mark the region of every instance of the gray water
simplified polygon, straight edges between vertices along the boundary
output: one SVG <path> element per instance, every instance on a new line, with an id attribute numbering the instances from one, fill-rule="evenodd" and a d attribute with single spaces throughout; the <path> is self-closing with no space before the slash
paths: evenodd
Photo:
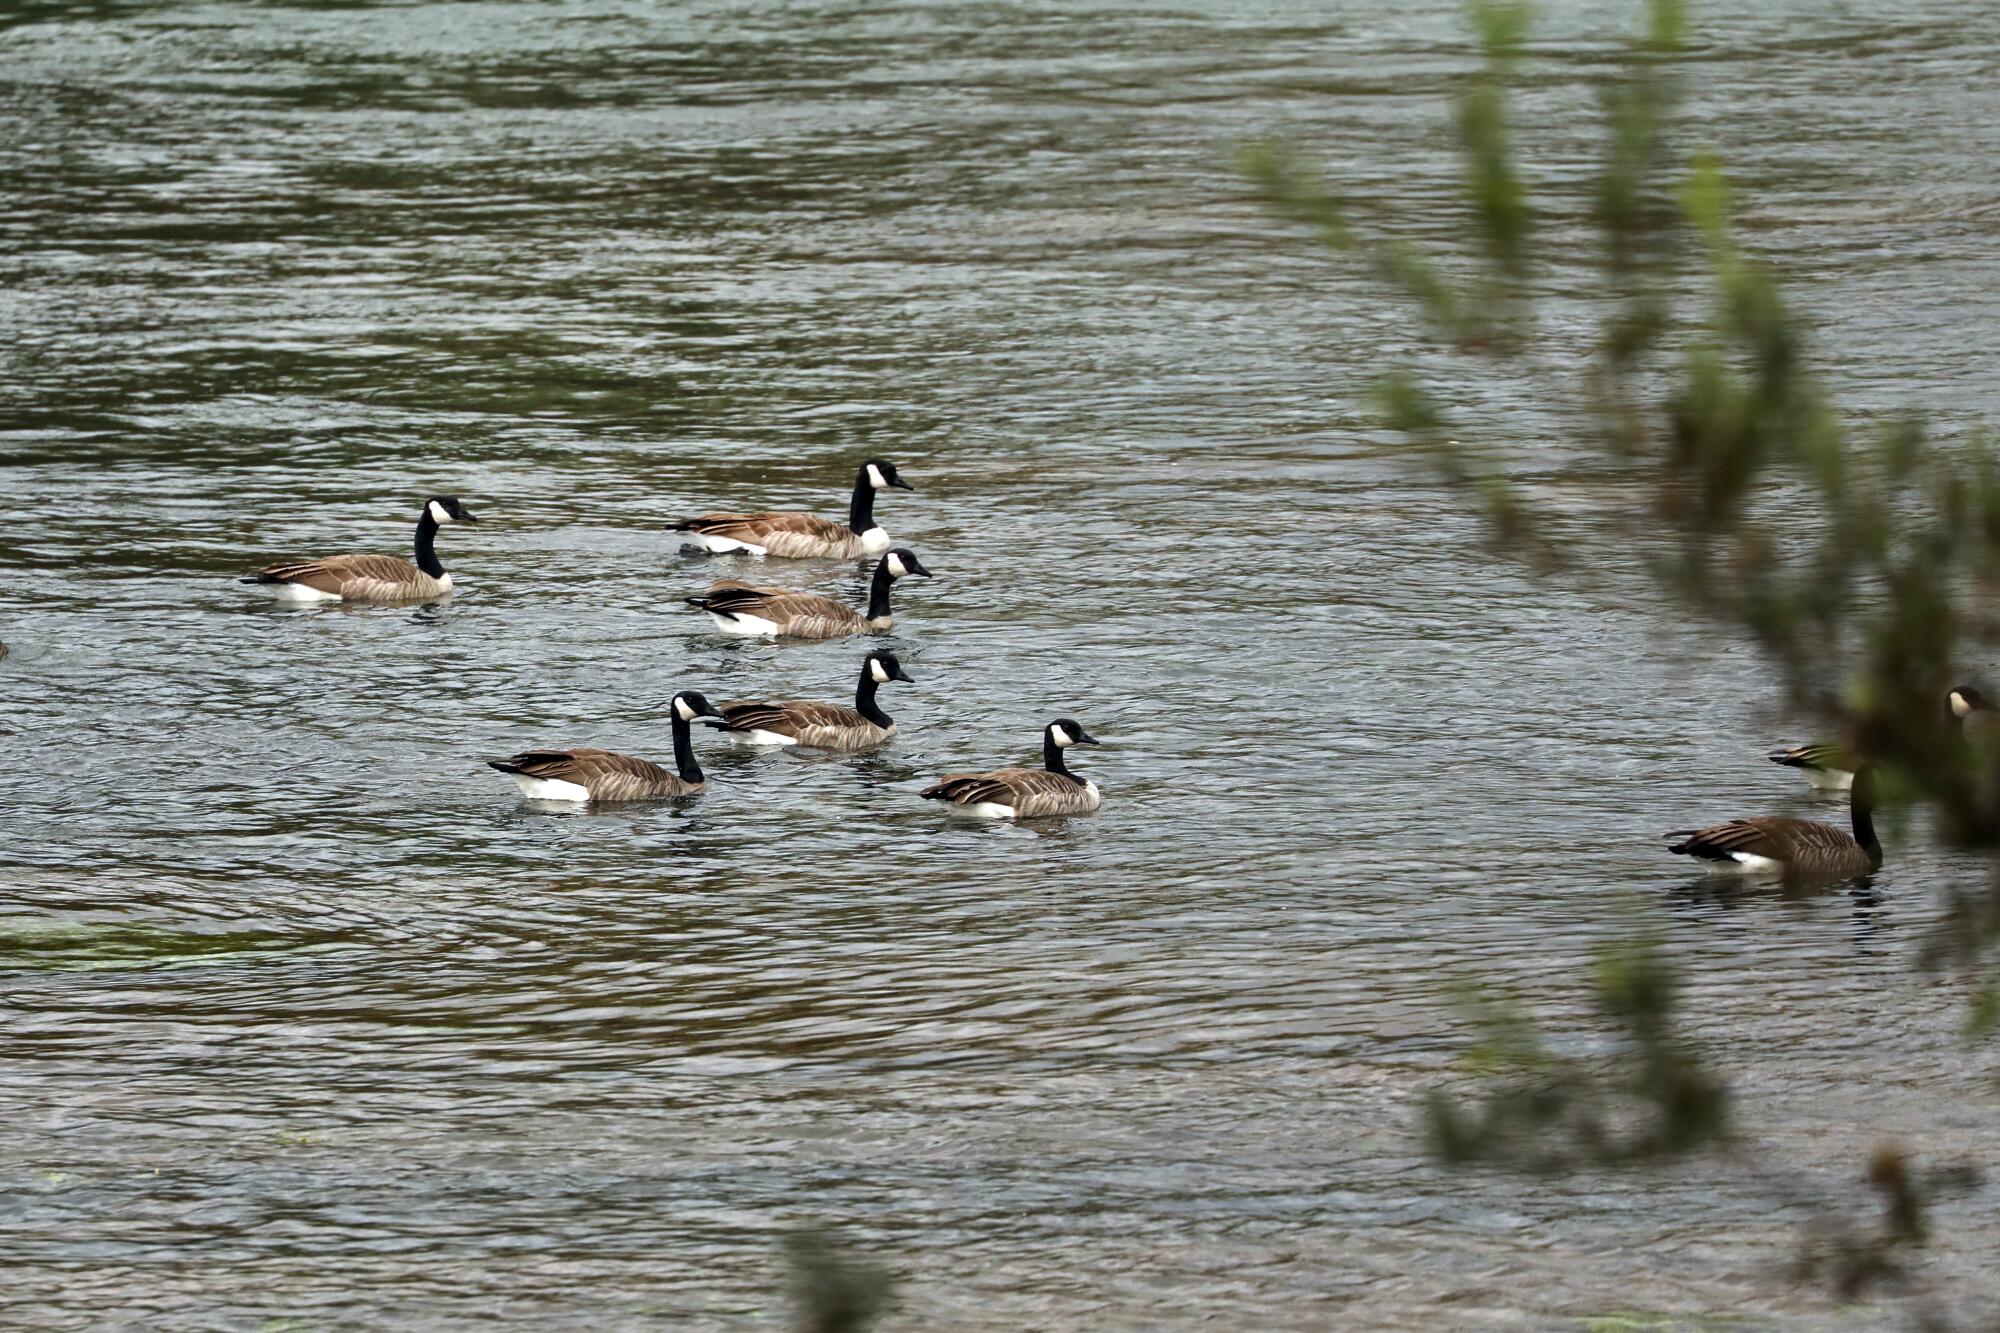
<path id="1" fill-rule="evenodd" d="M 1961 1043 L 1967 986 L 1912 966 L 1946 889 L 1978 869 L 1901 826 L 1872 889 L 1718 900 L 1659 849 L 1659 830 L 1765 810 L 1843 816 L 1758 757 L 1811 725 L 1781 713 L 1755 651 L 1668 608 L 1609 540 L 1588 583 L 1538 583 L 1487 557 L 1461 499 L 1428 483 L 1369 417 L 1366 386 L 1418 345 L 1405 310 L 1247 202 L 1229 157 L 1248 138 L 1288 135 L 1362 199 L 1449 243 L 1432 201 L 1453 168 L 1443 100 L 1469 61 L 1456 4 L 937 5 L 13 3 L 0 30 L 0 567 L 0 757 L 0 976 L 0 1325 L 37 1328 L 772 1327 L 786 1319 L 780 1236 L 824 1224 L 902 1279 L 899 1328 L 1560 1326 L 1617 1311 L 1866 1329 L 1900 1317 L 1894 1290 L 1849 1305 L 1787 1274 L 1802 1225 L 1865 1198 L 1865 1154 L 1891 1137 L 1925 1162 L 1992 1161 L 2000 1145 L 1990 1057 Z M 1905 12 L 1805 2 L 1702 15 L 1689 137 L 1723 152 L 1743 192 L 1748 239 L 1785 265 L 1832 384 L 1863 415 L 1919 406 L 1946 441 L 2000 415 L 2000 13 L 1936 0 Z M 862 646 L 725 643 L 679 599 L 732 567 L 681 557 L 664 523 L 712 507 L 840 507 L 859 458 L 889 456 L 917 486 L 879 511 L 938 575 L 899 587 L 895 745 L 862 758 L 732 754 L 701 740 L 711 788 L 695 802 L 559 814 L 529 807 L 481 758 L 535 745 L 594 744 L 665 757 L 669 696 L 845 698 Z M 1689 1035 L 1734 1084 L 1754 1184 L 1732 1163 L 1543 1179 L 1435 1167 L 1417 1134 L 1422 1092 L 1462 1070 L 1461 983 L 1508 988 L 1571 1050 L 1599 1041 L 1582 994 L 1594 950 L 1650 928 L 1686 974 Z M 422 498 L 459 493 L 483 520 L 442 537 L 459 596 L 425 608 L 278 610 L 234 578 L 273 559 L 405 547 Z M 1108 742 L 1076 761 L 1107 794 L 1099 815 L 1020 829 L 953 826 L 914 793 L 939 772 L 1026 760 L 1058 712 Z M 1540 180 L 1574 184 L 1592 152 L 1591 97 L 1629 8 L 1551 4 L 1522 112 Z M 1976 1311 L 2000 1301 L 1998 1183 L 1940 1201 L 1919 1289 Z M 1464 389 L 1464 409 L 1582 507 L 1573 423 L 1532 384 Z M 860 596 L 862 568 L 807 562 L 756 576 Z M 1554 298 L 1577 291 L 1583 268 L 1541 275 Z"/>

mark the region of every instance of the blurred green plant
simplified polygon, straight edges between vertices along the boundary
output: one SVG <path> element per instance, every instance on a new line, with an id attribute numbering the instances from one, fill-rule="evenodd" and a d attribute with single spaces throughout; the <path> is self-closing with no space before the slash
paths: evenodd
<path id="1" fill-rule="evenodd" d="M 787 1235 L 782 1243 L 789 1270 L 789 1284 L 796 1333 L 864 1333 L 890 1308 L 896 1283 L 886 1270 L 855 1258 L 844 1245 L 823 1229 L 806 1229 Z"/>
<path id="2" fill-rule="evenodd" d="M 2000 641 L 2000 464 L 1984 434 L 1936 447 L 1915 414 L 1859 423 L 1843 412 L 1812 369 L 1811 337 L 1773 270 L 1737 240 L 1731 184 L 1714 154 L 1689 152 L 1676 135 L 1688 25 L 1681 0 L 1648 0 L 1645 22 L 1600 86 L 1601 151 L 1593 174 L 1566 197 L 1537 194 L 1513 128 L 1511 95 L 1530 56 L 1531 8 L 1520 0 L 1474 0 L 1469 9 L 1482 58 L 1455 101 L 1458 183 L 1424 212 L 1461 241 L 1436 255 L 1411 241 L 1409 220 L 1372 216 L 1288 149 L 1270 143 L 1246 151 L 1242 166 L 1262 198 L 1404 301 L 1429 342 L 1418 364 L 1389 370 L 1373 390 L 1381 415 L 1443 479 L 1475 500 L 1493 543 L 1545 576 L 1586 575 L 1608 552 L 1631 555 L 1689 612 L 1748 634 L 1767 655 L 1790 704 L 1808 709 L 1876 767 L 1881 804 L 1928 806 L 1939 838 L 1968 847 L 2000 848 L 2000 728 L 1962 727 L 1942 704 L 1968 659 Z M 1728 1087 L 1675 1035 L 1673 973 L 1655 945 L 1644 940 L 1601 956 L 1592 985 L 1594 1008 L 1612 1036 L 1606 1055 L 1559 1056 L 1518 1009 L 1487 993 L 1472 996 L 1471 1086 L 1430 1094 L 1426 1122 L 1433 1152 L 1445 1162 L 1505 1164 L 1539 1171 L 1641 1163 L 1715 1148 L 1733 1155 L 1751 1186 L 1806 1203 L 1796 1185 L 1765 1176 L 1730 1137 Z M 1848 1296 L 1901 1271 L 1900 1252 L 1925 1240 L 1925 1193 L 1951 1182 L 1917 1179 L 1898 1150 L 1881 1149 L 1866 1174 L 1884 1209 L 1877 1227 L 1835 1218 L 1808 1246 L 1800 1269 Z M 1522 479 L 1548 462 L 1452 413 L 1485 379 L 1529 388 L 1570 426 L 1580 448 L 1559 505 Z M 1981 890 L 1962 892 L 1924 957 L 1933 966 L 1986 967 L 2000 938 L 2000 877 Z M 1975 1032 L 2000 1027 L 2000 982 L 1988 982 L 1972 1004 Z M 1545 319 L 1538 307 L 1562 267 L 1563 318 Z M 1579 282 L 1589 316 L 1580 335 L 1573 302 Z"/>
<path id="3" fill-rule="evenodd" d="M 1454 416 L 1426 378 L 1408 367 L 1389 371 L 1374 390 L 1383 415 L 1448 481 L 1476 497 L 1495 543 L 1547 573 L 1570 568 L 1579 524 L 1593 524 L 1643 561 L 1690 610 L 1746 631 L 1768 652 L 1793 703 L 1810 708 L 1877 762 L 1885 802 L 1929 804 L 1945 837 L 1974 846 L 2000 846 L 2000 752 L 1965 735 L 1941 705 L 1967 655 L 2000 637 L 1993 601 L 2000 564 L 2000 468 L 1983 437 L 1936 450 L 1916 416 L 1852 426 L 1810 368 L 1809 335 L 1771 270 L 1736 241 L 1729 183 L 1713 155 L 1684 153 L 1674 138 L 1687 25 L 1680 0 L 1650 0 L 1644 29 L 1625 46 L 1601 92 L 1602 155 L 1580 198 L 1540 201 L 1521 168 L 1509 97 L 1524 62 L 1531 8 L 1518 0 L 1478 0 L 1470 8 L 1483 59 L 1455 103 L 1460 184 L 1426 216 L 1458 219 L 1465 242 L 1440 259 L 1401 237 L 1395 220 L 1371 219 L 1289 150 L 1269 144 L 1247 151 L 1242 165 L 1262 197 L 1406 300 L 1435 345 L 1431 360 L 1461 358 L 1474 375 L 1503 374 L 1563 410 L 1589 448 L 1590 508 L 1555 507 L 1517 480 L 1531 459 Z M 1588 354 L 1579 358 L 1574 321 L 1537 320 L 1538 275 L 1577 253 L 1579 224 L 1595 254 Z"/>
<path id="4" fill-rule="evenodd" d="M 1442 1089 L 1432 1091 L 1425 1105 L 1431 1151 L 1447 1164 L 1496 1163 L 1549 1173 L 1587 1165 L 1618 1166 L 1685 1154 L 1727 1141 L 1729 1099 L 1726 1087 L 1675 1034 L 1673 973 L 1654 941 L 1644 939 L 1601 952 L 1593 973 L 1592 1004 L 1614 1037 L 1612 1053 L 1600 1058 L 1563 1057 L 1549 1050 L 1530 1019 L 1515 1006 L 1486 992 L 1470 992 L 1464 999 L 1477 1038 L 1468 1053 L 1468 1071 L 1478 1079 L 1477 1099 L 1465 1103 Z"/>

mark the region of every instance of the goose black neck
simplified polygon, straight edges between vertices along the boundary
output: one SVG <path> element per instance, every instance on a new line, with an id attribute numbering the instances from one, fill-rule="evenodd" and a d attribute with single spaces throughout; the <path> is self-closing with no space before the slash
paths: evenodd
<path id="1" fill-rule="evenodd" d="M 673 707 L 672 728 L 675 761 L 678 774 L 683 781 L 692 784 L 698 784 L 704 782 L 704 776 L 696 759 L 691 742 L 690 723 L 681 714 L 678 706 Z"/>
<path id="2" fill-rule="evenodd" d="M 1872 864 L 1879 867 L 1882 861 L 1882 850 L 1872 820 L 1872 801 L 1864 794 L 1858 794 L 1852 802 L 1851 811 L 1853 835 L 1856 841 L 1867 854 Z"/>
<path id="3" fill-rule="evenodd" d="M 434 551 L 434 540 L 439 527 L 427 505 L 417 526 L 415 537 L 415 551 L 416 563 L 423 573 L 434 579 L 442 577 L 446 570 Z"/>
<path id="4" fill-rule="evenodd" d="M 1044 738 L 1044 762 L 1048 771 L 1073 777 L 1066 765 L 1064 757 L 1064 748 L 1057 743 L 1052 732 L 1047 732 Z"/>
<path id="5" fill-rule="evenodd" d="M 874 526 L 873 507 L 875 492 L 865 464 L 857 477 L 851 499 L 848 525 L 853 532 L 860 534 Z"/>
<path id="6" fill-rule="evenodd" d="M 888 560 L 885 556 L 877 565 L 872 579 L 867 618 L 872 620 L 890 617 L 890 593 L 894 578 L 888 566 Z"/>
<path id="7" fill-rule="evenodd" d="M 878 682 L 872 677 L 872 664 L 864 665 L 855 696 L 856 711 L 867 720 L 877 726 L 886 728 L 892 724 L 892 719 L 877 704 Z"/>

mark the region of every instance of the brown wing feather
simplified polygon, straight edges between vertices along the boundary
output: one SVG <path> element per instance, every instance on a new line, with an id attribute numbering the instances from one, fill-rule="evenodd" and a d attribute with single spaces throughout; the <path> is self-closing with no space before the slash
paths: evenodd
<path id="1" fill-rule="evenodd" d="M 700 789 L 670 770 L 641 758 L 587 747 L 574 749 L 528 751 L 494 763 L 493 767 L 537 778 L 574 783 L 587 789 L 595 800 L 625 800 L 685 794 Z"/>
<path id="2" fill-rule="evenodd" d="M 729 614 L 747 614 L 767 619 L 779 626 L 780 632 L 790 637 L 829 638 L 854 633 L 870 626 L 866 618 L 849 606 L 820 595 L 793 590 L 764 588 L 732 581 L 715 583 L 701 603 L 705 608 Z"/>
<path id="3" fill-rule="evenodd" d="M 1772 761 L 1785 766 L 1811 769 L 1853 772 L 1858 766 L 1858 760 L 1847 746 L 1836 743 L 1812 743 L 1774 751 L 1768 756 Z"/>
<path id="4" fill-rule="evenodd" d="M 1728 859 L 1738 852 L 1791 865 L 1830 866 L 1836 862 L 1858 856 L 1865 864 L 1867 854 L 1847 831 L 1822 821 L 1785 817 L 1766 817 L 1734 820 L 1699 830 L 1667 834 L 1684 840 L 1671 850 L 1710 859 Z"/>
<path id="5" fill-rule="evenodd" d="M 789 716 L 785 705 L 752 701 L 724 701 L 719 706 L 728 730 L 742 731 L 761 730 L 787 736 L 796 736 L 798 724 Z"/>

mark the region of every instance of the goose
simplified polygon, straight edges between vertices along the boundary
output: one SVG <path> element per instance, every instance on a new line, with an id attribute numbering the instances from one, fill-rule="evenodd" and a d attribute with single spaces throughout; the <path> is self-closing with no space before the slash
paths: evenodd
<path id="1" fill-rule="evenodd" d="M 1043 739 L 1044 769 L 1004 768 L 985 773 L 948 775 L 918 793 L 922 799 L 947 801 L 954 812 L 981 818 L 1016 819 L 1095 812 L 1102 802 L 1097 785 L 1072 773 L 1064 763 L 1063 750 L 1074 744 L 1100 744 L 1072 719 L 1059 717 L 1046 726 Z"/>
<path id="2" fill-rule="evenodd" d="M 857 750 L 881 744 L 895 734 L 897 723 L 876 704 L 877 688 L 891 681 L 913 682 L 892 652 L 876 651 L 865 657 L 856 690 L 854 707 L 807 701 L 765 702 L 725 701 L 720 705 L 721 720 L 707 719 L 708 724 L 741 741 L 758 745 L 801 746 L 833 750 Z"/>
<path id="3" fill-rule="evenodd" d="M 713 553 L 742 553 L 787 558 L 853 559 L 883 553 L 890 545 L 889 533 L 872 517 L 876 491 L 887 488 L 913 490 L 892 464 L 880 459 L 868 459 L 857 472 L 846 525 L 806 512 L 715 513 L 682 520 L 671 529 L 689 534 L 689 547 Z"/>
<path id="4" fill-rule="evenodd" d="M 718 582 L 703 596 L 685 598 L 686 603 L 708 612 L 720 633 L 737 636 L 830 639 L 866 632 L 891 628 L 890 591 L 894 581 L 907 575 L 932 576 L 908 547 L 890 550 L 878 563 L 871 578 L 870 600 L 865 614 L 830 598 L 800 591 L 757 587 L 736 581 Z"/>
<path id="5" fill-rule="evenodd" d="M 637 757 L 591 748 L 525 751 L 504 759 L 488 760 L 488 766 L 512 777 L 529 799 L 578 802 L 605 802 L 680 797 L 700 793 L 706 781 L 693 752 L 689 725 L 694 719 L 720 716 L 718 712 L 700 692 L 682 690 L 672 698 L 671 711 L 676 772 Z"/>
<path id="6" fill-rule="evenodd" d="M 1801 770 L 1810 785 L 1824 790 L 1846 790 L 1852 787 L 1857 759 L 1847 746 L 1836 743 L 1815 743 L 1772 750 L 1766 757 L 1772 762 Z M 1947 692 L 1946 701 L 1951 712 L 1968 734 L 1992 727 L 1997 719 L 1982 691 L 1971 685 L 1960 685 Z"/>
<path id="7" fill-rule="evenodd" d="M 1879 868 L 1883 858 L 1872 820 L 1874 778 L 1865 763 L 1856 771 L 1851 808 L 1852 835 L 1829 823 L 1788 817 L 1738 819 L 1699 830 L 1686 830 L 1663 835 L 1684 840 L 1667 848 L 1673 854 L 1693 856 L 1705 862 L 1711 872 L 1832 881 L 1864 876 Z"/>
<path id="8" fill-rule="evenodd" d="M 387 555 L 342 555 L 308 561 L 273 564 L 240 581 L 269 586 L 279 600 L 304 603 L 342 601 L 387 603 L 436 600 L 453 592 L 452 578 L 434 552 L 434 539 L 440 525 L 457 521 L 476 522 L 475 516 L 455 497 L 444 496 L 428 499 L 418 521 L 414 545 L 415 563 Z"/>

